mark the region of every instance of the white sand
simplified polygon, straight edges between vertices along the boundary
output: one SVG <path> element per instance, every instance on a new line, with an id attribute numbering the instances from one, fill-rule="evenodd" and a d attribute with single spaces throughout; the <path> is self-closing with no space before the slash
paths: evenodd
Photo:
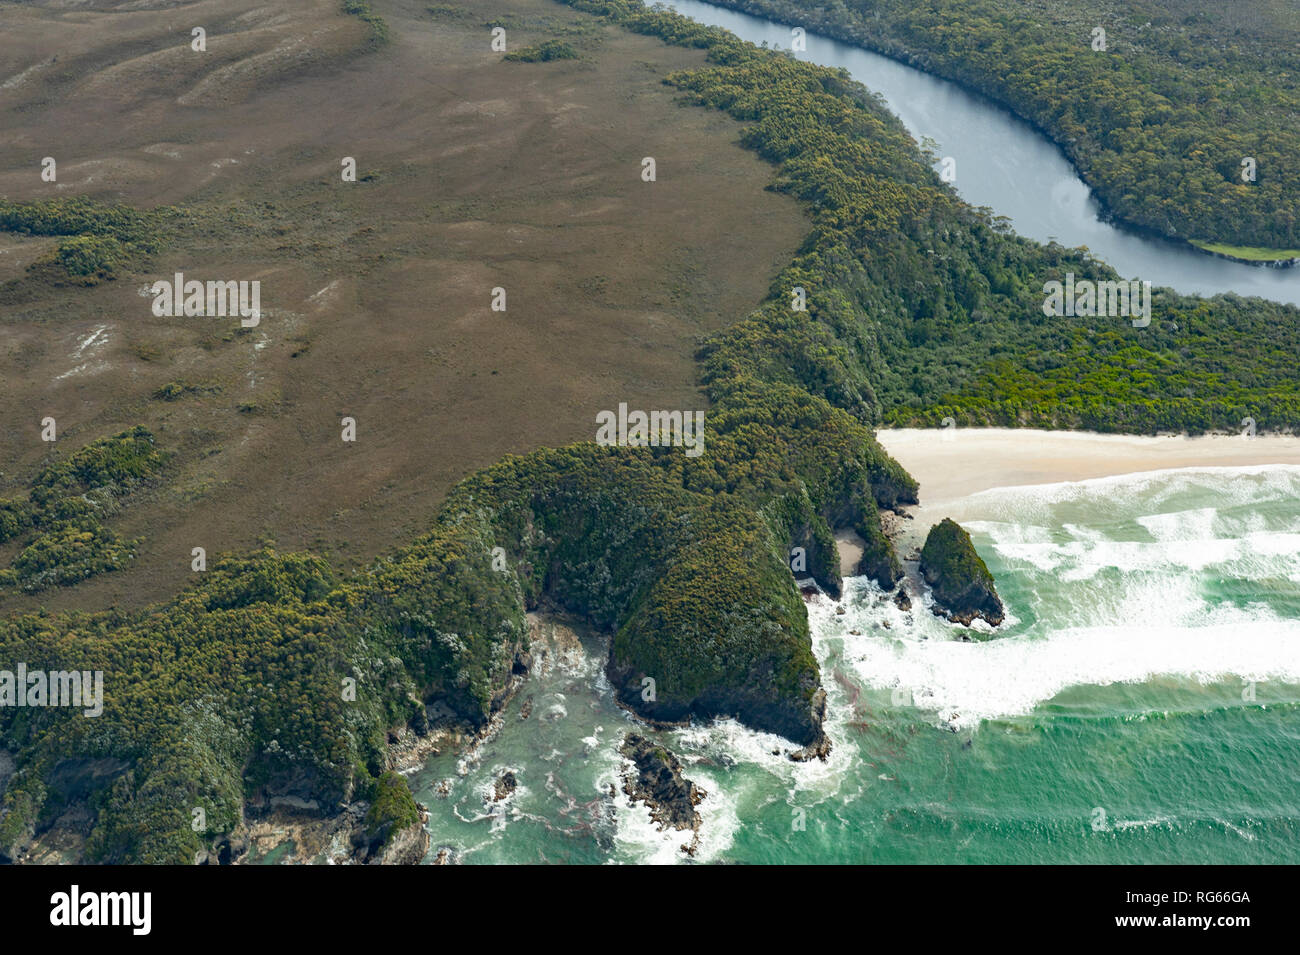
<path id="1" fill-rule="evenodd" d="M 1300 437 L 1276 435 L 1228 435 L 1144 437 L 1084 432 L 989 428 L 948 429 L 887 429 L 876 432 L 881 445 L 920 483 L 920 499 L 928 507 L 996 487 L 1055 483 L 1167 469 L 1195 467 L 1226 467 L 1275 464 L 1300 464 Z"/>
<path id="2" fill-rule="evenodd" d="M 842 529 L 836 533 L 836 542 L 839 559 L 839 568 L 842 577 L 853 576 L 865 550 L 865 542 L 853 529 Z"/>

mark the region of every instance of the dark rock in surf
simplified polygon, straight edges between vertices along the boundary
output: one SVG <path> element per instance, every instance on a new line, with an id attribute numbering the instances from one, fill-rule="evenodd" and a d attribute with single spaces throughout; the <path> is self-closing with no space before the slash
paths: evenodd
<path id="1" fill-rule="evenodd" d="M 697 830 L 702 819 L 695 807 L 707 794 L 682 775 L 681 766 L 675 756 L 661 746 L 635 733 L 627 735 L 619 751 L 634 763 L 634 771 L 625 775 L 623 790 L 631 799 L 643 801 L 650 809 L 652 819 L 663 829 L 670 827 L 681 830 Z"/>
<path id="2" fill-rule="evenodd" d="M 494 801 L 499 801 L 504 799 L 515 791 L 517 787 L 517 780 L 513 772 L 507 770 L 494 784 Z"/>
<path id="3" fill-rule="evenodd" d="M 926 583 L 932 587 L 935 603 L 935 613 L 955 622 L 968 626 L 978 617 L 995 627 L 1004 620 L 1004 608 L 995 590 L 993 577 L 975 550 L 968 533 L 952 520 L 946 518 L 930 530 L 921 552 L 920 569 Z"/>

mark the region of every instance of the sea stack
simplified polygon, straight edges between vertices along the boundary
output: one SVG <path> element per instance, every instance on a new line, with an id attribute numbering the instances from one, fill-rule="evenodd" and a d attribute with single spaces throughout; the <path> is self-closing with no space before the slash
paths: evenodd
<path id="1" fill-rule="evenodd" d="M 683 776 L 680 763 L 675 756 L 662 747 L 635 733 L 628 733 L 619 752 L 633 762 L 635 771 L 629 771 L 624 780 L 624 792 L 634 800 L 641 800 L 650 808 L 652 819 L 663 829 L 670 827 L 681 830 L 698 830 L 702 820 L 696 807 L 706 794 L 691 781 Z"/>
<path id="2" fill-rule="evenodd" d="M 969 626 L 975 618 L 981 618 L 993 626 L 1001 624 L 1004 618 L 1004 608 L 995 590 L 993 577 L 975 550 L 968 533 L 951 519 L 946 518 L 930 529 L 920 555 L 920 571 L 932 590 L 935 602 L 934 612 L 952 621 Z"/>

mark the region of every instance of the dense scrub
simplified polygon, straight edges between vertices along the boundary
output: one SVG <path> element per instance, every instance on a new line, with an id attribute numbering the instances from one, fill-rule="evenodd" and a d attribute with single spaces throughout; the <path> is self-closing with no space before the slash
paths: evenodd
<path id="1" fill-rule="evenodd" d="M 389 29 L 387 23 L 381 16 L 374 12 L 369 0 L 342 0 L 343 12 L 359 19 L 369 27 L 371 32 L 371 42 L 377 45 L 385 43 L 390 39 Z"/>
<path id="2" fill-rule="evenodd" d="M 51 586 L 72 584 L 91 576 L 123 567 L 134 555 L 135 541 L 124 540 L 102 523 L 122 508 L 132 494 L 158 479 L 168 456 L 155 448 L 153 436 L 141 426 L 92 443 L 65 458 L 55 457 L 33 480 L 27 500 L 0 500 L 0 544 L 23 536 L 29 541 L 8 569 L 0 570 L 0 588 L 17 585 L 27 592 L 36 592 Z"/>
<path id="3" fill-rule="evenodd" d="M 88 718 L 75 709 L 0 708 L 0 737 L 18 756 L 20 769 L 7 788 L 0 813 L 0 851 L 12 855 L 38 826 L 51 822 L 76 794 L 98 811 L 85 848 L 90 862 L 186 862 L 240 824 L 246 800 L 260 804 L 278 794 L 316 802 L 322 812 L 336 811 L 351 797 L 383 796 L 376 821 L 381 826 L 405 801 L 375 784 L 384 775 L 385 730 L 423 717 L 420 675 L 435 672 L 452 686 L 446 701 L 470 722 L 486 719 L 492 687 L 504 684 L 505 674 L 490 669 L 499 658 L 508 674 L 511 650 L 522 637 L 522 611 L 505 575 L 491 573 L 477 524 L 460 524 L 391 560 L 363 585 L 348 586 L 318 557 L 263 552 L 217 561 L 191 588 L 166 605 L 131 614 L 33 614 L 7 621 L 0 630 L 6 667 L 22 660 L 31 669 L 103 671 L 104 713 Z M 110 761 L 111 770 L 86 779 L 87 760 Z M 203 809 L 204 827 L 193 828 L 194 809 Z"/>
<path id="4" fill-rule="evenodd" d="M 1043 129 L 1056 141 L 1117 218 L 1165 235 L 1281 250 L 1300 249 L 1300 169 L 1294 161 L 1300 142 L 1300 8 L 1288 2 L 1220 3 L 1213 0 L 1080 0 L 1062 5 L 1028 0 L 712 0 L 722 5 L 772 17 L 879 51 L 983 92 Z M 1255 181 L 1243 181 L 1243 158 L 1256 160 Z M 1106 51 L 1093 50 L 1093 29 L 1105 29 Z"/>
<path id="5" fill-rule="evenodd" d="M 66 275 L 87 284 L 115 277 L 130 265 L 137 264 L 160 247 L 165 223 L 176 214 L 172 209 L 141 210 L 121 205 L 107 205 L 80 195 L 28 202 L 14 202 L 0 198 L 0 230 L 38 236 L 59 236 L 60 241 L 51 255 L 28 268 L 38 270 L 53 265 Z"/>
<path id="6" fill-rule="evenodd" d="M 400 775 L 392 771 L 384 774 L 376 781 L 372 795 L 370 807 L 365 818 L 367 835 L 386 838 L 396 831 L 419 824 L 419 811 L 411 792 Z"/>
<path id="7" fill-rule="evenodd" d="M 704 351 L 705 379 L 716 401 L 744 372 L 799 383 L 863 420 L 936 426 L 949 415 L 959 424 L 996 424 L 1128 432 L 1238 430 L 1247 416 L 1265 431 L 1300 427 L 1300 380 L 1293 371 L 1300 348 L 1300 311 L 1292 307 L 1228 294 L 1207 299 L 1154 289 L 1150 325 L 1137 328 L 1129 317 L 1046 317 L 1044 284 L 1065 279 L 1118 280 L 1113 269 L 1082 251 L 1020 239 L 985 212 L 968 207 L 937 176 L 896 118 L 843 73 L 757 50 L 723 33 L 628 0 L 570 0 L 574 6 L 615 17 L 632 29 L 710 49 L 711 66 L 667 78 L 697 102 L 725 110 L 750 124 L 741 141 L 780 168 L 777 187 L 810 203 L 815 229 L 761 311 Z M 808 293 L 807 313 L 788 308 L 796 287 Z"/>
<path id="8" fill-rule="evenodd" d="M 539 44 L 507 53 L 504 58 L 509 61 L 522 62 L 548 62 L 556 60 L 573 59 L 579 58 L 576 50 L 566 42 L 554 39 L 545 41 Z"/>

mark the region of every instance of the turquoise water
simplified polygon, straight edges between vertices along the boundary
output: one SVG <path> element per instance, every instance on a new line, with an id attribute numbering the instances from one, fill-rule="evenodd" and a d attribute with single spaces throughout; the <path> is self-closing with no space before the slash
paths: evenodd
<path id="1" fill-rule="evenodd" d="M 1164 472 L 1095 481 L 984 492 L 944 509 L 967 526 L 996 578 L 1010 616 L 991 640 L 969 642 L 921 604 L 902 613 L 867 580 L 849 581 L 840 613 L 827 597 L 808 605 L 827 695 L 834 752 L 827 763 L 794 764 L 784 756 L 791 744 L 729 722 L 656 732 L 708 794 L 699 807 L 703 821 L 696 862 L 1028 863 L 1297 863 L 1300 855 L 1300 468 L 1276 467 Z M 619 740 L 638 724 L 616 706 L 600 671 L 607 644 L 590 637 L 584 645 L 539 647 L 540 666 L 505 712 L 502 728 L 471 757 L 441 755 L 411 779 L 418 799 L 429 806 L 433 847 L 448 846 L 459 862 L 681 862 L 686 835 L 660 832 L 618 789 Z M 515 794 L 495 802 L 491 785 L 506 768 L 520 780 Z"/>

